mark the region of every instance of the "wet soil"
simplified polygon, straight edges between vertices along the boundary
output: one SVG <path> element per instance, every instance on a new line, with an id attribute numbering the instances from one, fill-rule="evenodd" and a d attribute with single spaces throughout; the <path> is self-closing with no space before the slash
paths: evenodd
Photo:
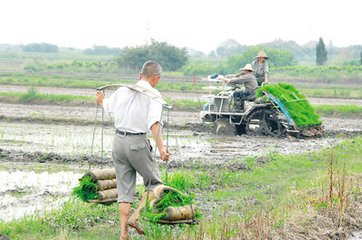
<path id="1" fill-rule="evenodd" d="M 249 156 L 261 156 L 273 152 L 285 154 L 300 153 L 317 150 L 334 145 L 347 137 L 358 135 L 362 133 L 362 125 L 359 119 L 343 119 L 325 118 L 326 137 L 311 139 L 298 139 L 290 137 L 280 138 L 275 138 L 259 136 L 222 136 L 203 131 L 191 130 L 176 130 L 171 128 L 164 133 L 169 135 L 169 146 L 175 162 L 184 163 L 202 162 L 206 165 L 213 164 L 221 164 L 235 160 L 239 160 Z M 50 162 L 94 162 L 98 164 L 110 164 L 112 142 L 115 130 L 110 126 L 104 127 L 103 144 L 103 160 L 101 160 L 102 140 L 101 127 L 97 124 L 94 141 L 94 145 L 92 150 L 93 126 L 64 125 L 17 123 L 11 123 L 3 122 L 0 131 L 0 142 L 2 150 L 2 161 L 32 161 L 37 162 L 41 161 Z M 91 154 L 97 157 L 90 158 Z"/>

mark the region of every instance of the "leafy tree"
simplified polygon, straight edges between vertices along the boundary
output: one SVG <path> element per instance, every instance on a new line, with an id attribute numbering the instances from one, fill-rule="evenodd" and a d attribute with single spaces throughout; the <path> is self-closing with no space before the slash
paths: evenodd
<path id="1" fill-rule="evenodd" d="M 152 39 L 151 44 L 147 44 L 142 46 L 134 47 L 129 48 L 129 47 L 123 49 L 121 54 L 117 61 L 120 66 L 124 68 L 136 71 L 140 70 L 144 62 L 148 60 L 154 60 L 158 62 L 162 65 L 163 69 L 167 71 L 175 71 L 185 65 L 188 59 L 187 50 L 184 48 L 178 48 L 174 46 L 170 45 L 166 42 L 158 42 Z"/>
<path id="2" fill-rule="evenodd" d="M 362 65 L 362 52 L 360 52 L 360 65 Z"/>
<path id="3" fill-rule="evenodd" d="M 59 51 L 59 49 L 57 45 L 50 44 L 46 43 L 33 43 L 23 46 L 23 51 L 26 52 L 31 52 L 48 53 L 54 53 Z"/>
<path id="4" fill-rule="evenodd" d="M 94 48 L 88 48 L 83 51 L 84 54 L 89 55 L 116 55 L 120 53 L 121 51 L 121 49 L 117 48 L 110 48 L 106 46 L 102 46 L 96 45 L 92 47 Z"/>
<path id="5" fill-rule="evenodd" d="M 325 64 L 327 60 L 327 52 L 325 46 L 325 45 L 322 38 L 319 38 L 319 41 L 317 45 L 316 46 L 316 65 L 321 66 L 325 65 Z"/>

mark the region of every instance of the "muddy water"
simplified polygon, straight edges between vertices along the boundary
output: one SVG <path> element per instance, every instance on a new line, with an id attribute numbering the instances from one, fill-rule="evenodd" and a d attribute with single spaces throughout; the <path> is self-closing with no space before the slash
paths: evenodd
<path id="1" fill-rule="evenodd" d="M 45 152 L 52 152 L 61 154 L 78 155 L 86 155 L 91 153 L 92 138 L 93 132 L 93 126 L 56 125 L 46 124 L 10 123 L 1 123 L 0 134 L 0 145 L 3 149 L 20 150 L 27 152 L 32 152 L 36 151 Z M 114 133 L 112 128 L 109 127 L 104 130 L 104 145 L 105 155 L 110 156 L 112 138 Z M 100 155 L 101 147 L 101 128 L 97 127 L 95 136 L 94 153 Z"/>
<path id="2" fill-rule="evenodd" d="M 72 188 L 78 184 L 78 180 L 83 174 L 71 171 L 62 171 L 54 173 L 44 172 L 39 172 L 16 170 L 14 171 L 0 171 L 0 198 L 0 220 L 7 221 L 24 217 L 22 216 L 31 215 L 37 213 L 41 214 L 51 209 L 59 207 L 62 203 L 68 199 Z"/>
<path id="3" fill-rule="evenodd" d="M 169 131 L 169 146 L 173 153 L 173 157 L 175 161 L 199 161 L 207 163 L 220 163 L 251 156 L 267 154 L 272 152 L 287 153 L 299 153 L 317 150 L 326 147 L 331 147 L 344 139 L 334 136 L 316 139 L 306 139 L 283 138 L 278 139 L 266 137 L 236 136 L 230 137 L 220 136 L 207 133 L 194 133 L 191 131 Z M 81 155 L 90 155 L 93 130 L 93 126 L 56 125 L 19 123 L 2 123 L 2 127 L 0 130 L 0 147 L 7 150 L 20 150 L 26 152 L 53 152 L 58 154 L 74 156 Z M 111 148 L 114 132 L 113 127 L 106 127 L 104 131 L 104 157 L 109 159 L 111 156 Z M 97 128 L 93 153 L 100 156 L 101 150 L 101 129 Z"/>
<path id="4" fill-rule="evenodd" d="M 362 232 L 356 232 L 352 233 L 352 236 L 347 240 L 362 240 Z"/>

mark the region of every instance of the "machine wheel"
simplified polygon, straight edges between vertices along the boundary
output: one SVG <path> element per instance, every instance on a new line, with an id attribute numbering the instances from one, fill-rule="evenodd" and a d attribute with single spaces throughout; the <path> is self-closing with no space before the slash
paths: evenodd
<path id="1" fill-rule="evenodd" d="M 250 114 L 246 119 L 246 124 L 245 129 L 247 134 L 250 135 L 264 135 L 268 136 L 277 137 L 281 136 L 282 132 L 282 129 L 276 110 L 270 109 L 259 109 L 250 113 Z"/>
<path id="2" fill-rule="evenodd" d="M 235 127 L 231 124 L 230 123 L 228 118 L 219 118 L 215 123 L 215 130 L 216 134 L 223 135 L 235 135 Z"/>
<path id="3" fill-rule="evenodd" d="M 241 124 L 239 125 L 235 125 L 236 130 L 236 134 L 239 135 L 246 134 L 246 128 L 245 124 Z"/>

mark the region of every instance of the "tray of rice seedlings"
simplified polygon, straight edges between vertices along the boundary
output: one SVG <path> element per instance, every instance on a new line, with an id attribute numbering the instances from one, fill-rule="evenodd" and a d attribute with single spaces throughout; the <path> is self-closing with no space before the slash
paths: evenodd
<path id="1" fill-rule="evenodd" d="M 277 84 L 271 84 L 265 85 L 261 87 L 257 90 L 257 97 L 261 97 L 266 95 L 265 93 L 270 94 L 278 99 L 284 106 L 287 110 L 294 122 L 296 126 L 299 130 L 315 129 L 319 129 L 322 123 L 320 117 L 310 103 L 305 95 L 296 89 L 293 85 L 284 83 L 279 83 Z"/>

